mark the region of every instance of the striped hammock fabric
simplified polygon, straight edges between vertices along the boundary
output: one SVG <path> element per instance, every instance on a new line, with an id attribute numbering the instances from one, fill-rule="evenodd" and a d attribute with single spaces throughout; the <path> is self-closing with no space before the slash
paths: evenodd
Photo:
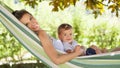
<path id="1" fill-rule="evenodd" d="M 5 6 L 0 3 L 0 22 L 9 30 L 22 45 L 30 52 L 36 57 L 41 60 L 41 61 L 47 65 L 51 68 L 119 68 L 120 66 L 120 51 L 113 52 L 96 55 L 86 56 L 77 57 L 68 62 L 67 62 L 63 64 L 57 65 L 52 62 L 46 54 L 43 49 L 41 45 L 41 43 L 39 39 L 36 35 L 35 33 L 30 30 L 24 25 L 17 20 Z"/>

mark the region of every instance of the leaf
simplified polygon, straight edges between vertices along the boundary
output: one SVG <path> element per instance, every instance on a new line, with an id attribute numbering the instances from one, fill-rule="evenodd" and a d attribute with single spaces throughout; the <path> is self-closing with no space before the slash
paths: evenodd
<path id="1" fill-rule="evenodd" d="M 115 6 L 111 5 L 107 7 L 109 8 L 107 9 L 113 8 Z"/>
<path id="2" fill-rule="evenodd" d="M 53 5 L 53 2 L 49 2 L 49 5 Z"/>
<path id="3" fill-rule="evenodd" d="M 99 17 L 98 16 L 98 15 L 97 11 L 93 11 L 94 17 L 95 18 Z"/>
<path id="4" fill-rule="evenodd" d="M 51 10 L 54 11 L 58 11 L 58 9 L 59 8 L 55 7 Z"/>
<path id="5" fill-rule="evenodd" d="M 73 4 L 75 7 L 75 5 L 77 1 L 78 0 L 73 0 Z"/>
<path id="6" fill-rule="evenodd" d="M 100 9 L 100 14 L 101 14 L 106 11 L 104 9 Z"/>
<path id="7" fill-rule="evenodd" d="M 112 14 L 115 10 L 115 8 L 112 8 L 111 12 Z"/>
<path id="8" fill-rule="evenodd" d="M 99 9 L 103 9 L 103 5 L 101 3 L 97 3 L 99 4 L 96 4 L 96 7 Z"/>
<path id="9" fill-rule="evenodd" d="M 112 1 L 110 0 L 107 2 L 110 3 Z"/>
<path id="10" fill-rule="evenodd" d="M 118 18 L 119 14 L 118 11 L 116 11 L 116 15 Z"/>

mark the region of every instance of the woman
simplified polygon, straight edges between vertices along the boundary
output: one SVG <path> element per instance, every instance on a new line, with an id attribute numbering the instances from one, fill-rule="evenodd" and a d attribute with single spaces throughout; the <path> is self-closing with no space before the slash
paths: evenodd
<path id="1" fill-rule="evenodd" d="M 27 26 L 27 27 L 36 33 L 41 41 L 42 45 L 43 48 L 46 53 L 49 57 L 55 64 L 59 64 L 64 63 L 82 54 L 83 52 L 83 50 L 79 47 L 81 46 L 77 46 L 74 51 L 74 52 L 69 54 L 65 54 L 59 55 L 56 50 L 55 50 L 51 41 L 49 38 L 49 37 L 44 30 L 42 30 L 39 26 L 37 21 L 36 20 L 28 11 L 24 10 L 17 10 L 13 12 L 13 14 L 19 21 L 20 19 L 20 22 Z"/>

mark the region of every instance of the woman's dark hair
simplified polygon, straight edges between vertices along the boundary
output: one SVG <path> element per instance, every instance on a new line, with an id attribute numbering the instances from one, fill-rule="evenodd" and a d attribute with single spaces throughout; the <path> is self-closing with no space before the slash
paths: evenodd
<path id="1" fill-rule="evenodd" d="M 21 19 L 23 15 L 27 13 L 30 14 L 29 12 L 23 9 L 21 10 L 17 10 L 12 12 L 12 13 L 19 21 Z"/>

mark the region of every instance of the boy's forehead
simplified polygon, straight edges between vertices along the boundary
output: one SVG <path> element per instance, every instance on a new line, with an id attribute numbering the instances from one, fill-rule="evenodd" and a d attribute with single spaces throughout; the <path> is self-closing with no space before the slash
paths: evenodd
<path id="1" fill-rule="evenodd" d="M 73 30 L 71 29 L 61 29 L 60 32 L 71 31 Z"/>
<path id="2" fill-rule="evenodd" d="M 67 30 L 72 30 L 72 28 L 67 28 L 69 29 L 63 28 L 60 29 L 64 31 Z"/>

